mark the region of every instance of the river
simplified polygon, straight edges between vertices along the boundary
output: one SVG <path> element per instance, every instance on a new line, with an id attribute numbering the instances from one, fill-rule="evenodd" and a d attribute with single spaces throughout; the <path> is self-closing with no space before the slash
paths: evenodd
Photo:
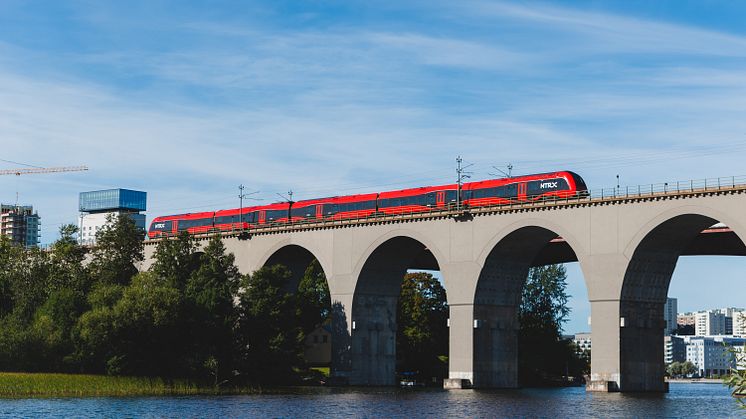
<path id="1" fill-rule="evenodd" d="M 311 388 L 291 389 L 281 394 L 249 395 L 245 396 L 85 398 L 27 399 L 7 399 L 0 401 L 0 415 L 16 417 L 165 417 L 179 418 L 198 417 L 259 417 L 263 418 L 278 417 L 304 418 L 325 417 L 368 417 L 372 418 L 415 417 L 491 418 L 496 417 L 638 417 L 642 418 L 661 417 L 682 418 L 703 417 L 718 418 L 743 416 L 746 411 L 740 409 L 725 387 L 717 384 L 694 384 L 672 383 L 669 393 L 661 395 L 586 393 L 583 388 L 535 389 L 488 391 L 465 390 L 449 391 L 432 389 L 348 388 Z"/>

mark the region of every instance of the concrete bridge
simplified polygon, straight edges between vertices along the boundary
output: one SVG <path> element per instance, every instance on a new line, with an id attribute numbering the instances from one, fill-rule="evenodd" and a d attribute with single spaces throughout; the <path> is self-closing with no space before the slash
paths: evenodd
<path id="1" fill-rule="evenodd" d="M 242 272 L 249 273 L 265 265 L 281 263 L 289 267 L 298 281 L 313 258 L 319 261 L 327 277 L 333 306 L 333 375 L 354 385 L 395 385 L 396 309 L 402 278 L 408 269 L 440 270 L 450 309 L 449 387 L 506 388 L 517 387 L 517 309 L 529 267 L 551 263 L 579 261 L 590 297 L 593 346 L 590 391 L 665 391 L 663 351 L 663 309 L 671 278 L 680 254 L 712 254 L 745 255 L 746 219 L 746 185 L 723 186 L 641 191 L 608 197 L 590 197 L 475 209 L 467 214 L 447 211 L 358 220 L 318 222 L 253 230 L 249 239 L 239 240 L 237 233 L 225 234 L 224 240 Z M 154 242 L 147 243 L 146 256 L 153 255 Z M 726 225 L 722 228 L 710 228 L 718 223 Z"/>

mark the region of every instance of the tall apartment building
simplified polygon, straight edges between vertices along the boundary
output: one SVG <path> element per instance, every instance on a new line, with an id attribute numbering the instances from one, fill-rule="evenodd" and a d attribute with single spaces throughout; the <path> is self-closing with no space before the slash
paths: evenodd
<path id="1" fill-rule="evenodd" d="M 695 335 L 699 336 L 726 335 L 726 315 L 720 310 L 707 310 L 707 311 L 696 312 L 695 329 Z"/>
<path id="2" fill-rule="evenodd" d="M 664 315 L 665 327 L 664 334 L 669 335 L 673 333 L 678 327 L 677 320 L 677 298 L 668 298 L 664 306 Z"/>
<path id="3" fill-rule="evenodd" d="M 9 238 L 11 242 L 27 247 L 38 246 L 40 239 L 40 216 L 34 211 L 32 206 L 22 206 L 6 204 L 0 206 L 0 234 Z"/>
<path id="4" fill-rule="evenodd" d="M 98 191 L 82 192 L 79 197 L 79 208 L 80 212 L 79 223 L 79 242 L 84 245 L 94 245 L 96 241 L 96 233 L 106 225 L 107 218 L 111 216 L 115 217 L 126 215 L 133 219 L 138 227 L 145 230 L 145 214 L 139 213 L 146 210 L 146 204 L 147 196 L 146 192 L 123 189 L 99 190 Z"/>
<path id="5" fill-rule="evenodd" d="M 737 336 L 746 337 L 746 311 L 735 311 L 733 314 L 733 335 Z"/>

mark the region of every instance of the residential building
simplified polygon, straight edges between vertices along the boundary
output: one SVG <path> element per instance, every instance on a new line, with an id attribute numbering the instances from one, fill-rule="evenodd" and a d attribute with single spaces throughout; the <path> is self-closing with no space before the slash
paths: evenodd
<path id="1" fill-rule="evenodd" d="M 719 310 L 707 310 L 707 311 L 696 312 L 695 335 L 699 336 L 726 335 L 726 317 L 724 313 Z"/>
<path id="2" fill-rule="evenodd" d="M 734 321 L 735 323 L 734 317 L 737 317 L 739 313 L 741 313 L 745 310 L 742 308 L 729 307 L 723 308 L 718 310 L 725 315 L 725 335 L 734 335 Z"/>
<path id="3" fill-rule="evenodd" d="M 685 326 L 689 325 L 694 326 L 696 322 L 696 313 L 688 312 L 687 313 L 679 314 L 677 316 L 677 324 L 680 326 Z"/>
<path id="4" fill-rule="evenodd" d="M 736 336 L 746 337 L 746 311 L 735 311 L 733 314 L 733 334 Z"/>
<path id="5" fill-rule="evenodd" d="M 145 214 L 140 213 L 146 210 L 146 204 L 147 196 L 146 192 L 123 189 L 112 189 L 79 193 L 79 206 L 80 213 L 79 222 L 79 242 L 84 245 L 93 245 L 96 241 L 96 233 L 105 226 L 109 217 L 116 217 L 125 215 L 133 219 L 139 228 L 146 229 Z"/>
<path id="6" fill-rule="evenodd" d="M 18 206 L 20 205 L 2 204 L 0 207 L 0 234 L 9 238 L 11 242 L 18 244 L 25 247 L 31 247 L 38 246 L 40 239 L 40 218 L 31 205 Z"/>
<path id="7" fill-rule="evenodd" d="M 316 329 L 306 336 L 305 341 L 304 360 L 309 366 L 324 367 L 331 365 L 331 321 L 327 321 L 321 326 Z"/>
<path id="8" fill-rule="evenodd" d="M 664 336 L 664 360 L 667 365 L 673 362 L 684 362 L 686 359 L 686 345 L 683 337 L 668 335 L 670 336 Z"/>
<path id="9" fill-rule="evenodd" d="M 591 351 L 591 332 L 584 332 L 582 333 L 578 333 L 574 335 L 573 341 L 578 347 L 580 351 Z"/>
<path id="10" fill-rule="evenodd" d="M 673 333 L 678 327 L 677 322 L 677 298 L 668 298 L 664 306 L 664 315 L 665 327 L 664 334 L 669 335 Z"/>
<path id="11" fill-rule="evenodd" d="M 683 339 L 686 345 L 686 360 L 691 362 L 697 367 L 697 375 L 704 377 L 708 377 L 726 374 L 730 368 L 736 367 L 735 357 L 732 348 L 738 351 L 742 351 L 746 342 L 746 338 L 742 338 L 730 336 L 685 336 Z"/>

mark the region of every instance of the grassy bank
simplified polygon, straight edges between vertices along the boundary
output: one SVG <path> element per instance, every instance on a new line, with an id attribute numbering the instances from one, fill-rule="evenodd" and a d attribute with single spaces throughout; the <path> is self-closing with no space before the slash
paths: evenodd
<path id="1" fill-rule="evenodd" d="M 213 387 L 204 387 L 182 380 L 175 380 L 169 383 L 157 378 L 72 374 L 38 373 L 0 373 L 0 397 L 39 397 L 62 396 L 132 396 L 155 395 L 176 395 L 255 393 L 260 390 L 249 388 L 222 388 L 218 391 Z"/>

